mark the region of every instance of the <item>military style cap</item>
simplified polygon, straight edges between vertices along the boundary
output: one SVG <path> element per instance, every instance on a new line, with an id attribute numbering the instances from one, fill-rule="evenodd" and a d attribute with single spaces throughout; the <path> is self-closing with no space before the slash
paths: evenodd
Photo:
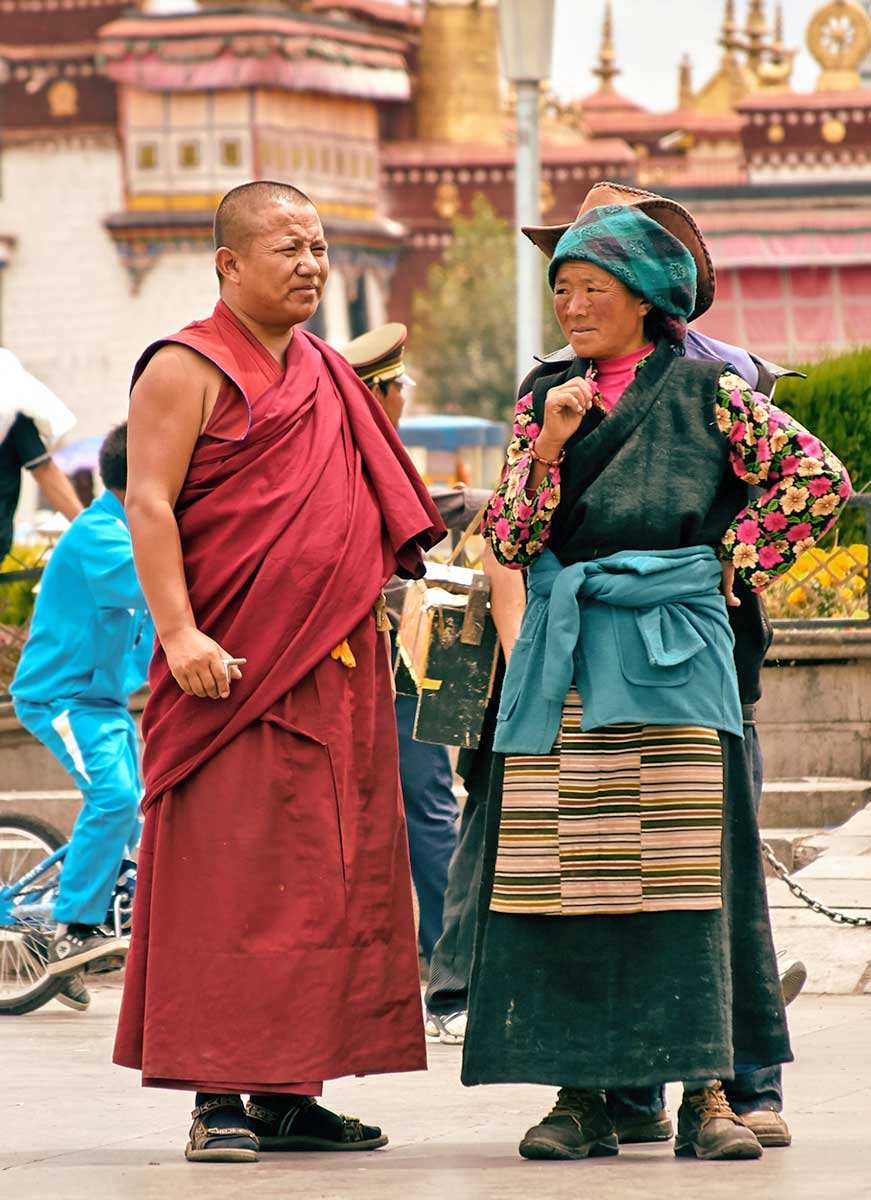
<path id="1" fill-rule="evenodd" d="M 408 334 L 407 327 L 398 321 L 377 327 L 354 339 L 344 348 L 344 355 L 362 381 L 368 384 L 395 382 L 407 384 L 415 383 L 405 371 L 403 353 Z"/>

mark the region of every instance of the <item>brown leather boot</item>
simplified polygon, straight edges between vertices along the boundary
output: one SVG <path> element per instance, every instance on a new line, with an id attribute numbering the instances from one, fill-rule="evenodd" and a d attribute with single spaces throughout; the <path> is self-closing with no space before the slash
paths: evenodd
<path id="1" fill-rule="evenodd" d="M 762 1147 L 754 1134 L 731 1109 L 720 1082 L 709 1087 L 685 1093 L 678 1114 L 678 1125 L 674 1153 L 679 1156 L 694 1156 L 703 1160 L 756 1159 L 763 1155 Z"/>
<path id="2" fill-rule="evenodd" d="M 780 1113 L 774 1110 L 762 1109 L 739 1114 L 742 1121 L 752 1131 L 763 1148 L 774 1147 L 787 1147 L 791 1145 L 791 1135 L 788 1125 Z"/>
<path id="3" fill-rule="evenodd" d="M 618 1154 L 618 1142 L 613 1121 L 608 1113 L 603 1091 L 565 1087 L 559 1090 L 556 1105 L 540 1124 L 529 1129 L 519 1146 L 519 1153 L 526 1159 L 582 1159 L 593 1156 Z"/>

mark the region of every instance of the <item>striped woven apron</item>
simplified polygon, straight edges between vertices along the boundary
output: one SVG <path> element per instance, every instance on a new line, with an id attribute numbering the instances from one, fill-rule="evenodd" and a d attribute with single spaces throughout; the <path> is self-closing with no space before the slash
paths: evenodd
<path id="1" fill-rule="evenodd" d="M 723 791 L 723 761 L 718 731 L 694 726 L 617 725 L 582 733 L 582 706 L 577 690 L 571 689 L 564 707 L 559 735 L 550 755 L 506 757 L 496 868 L 490 906 L 493 911 L 525 915 L 568 916 L 718 909 L 722 906 L 720 868 Z"/>

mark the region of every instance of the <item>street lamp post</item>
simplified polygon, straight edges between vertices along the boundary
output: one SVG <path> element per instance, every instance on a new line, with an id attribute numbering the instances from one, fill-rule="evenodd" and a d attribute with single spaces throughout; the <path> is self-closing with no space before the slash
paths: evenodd
<path id="1" fill-rule="evenodd" d="M 541 285 L 536 249 L 520 232 L 520 226 L 538 224 L 540 216 L 539 96 L 541 82 L 549 76 L 553 30 L 554 0 L 499 0 L 500 29 L 503 69 L 506 76 L 516 87 L 515 217 L 517 229 L 516 313 L 517 329 L 516 337 L 517 375 L 519 381 L 528 371 L 541 347 Z"/>

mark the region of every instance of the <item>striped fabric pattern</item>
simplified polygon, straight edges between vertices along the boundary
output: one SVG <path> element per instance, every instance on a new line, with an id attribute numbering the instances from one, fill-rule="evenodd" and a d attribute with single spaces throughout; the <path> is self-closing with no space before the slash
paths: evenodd
<path id="1" fill-rule="evenodd" d="M 573 689 L 566 700 L 558 740 L 550 756 L 506 757 L 496 869 L 490 907 L 493 911 L 530 915 L 598 915 L 683 910 L 708 910 L 721 908 L 720 864 L 724 765 L 717 731 L 700 727 L 620 725 L 583 733 L 580 728 L 582 712 L 579 694 Z"/>

